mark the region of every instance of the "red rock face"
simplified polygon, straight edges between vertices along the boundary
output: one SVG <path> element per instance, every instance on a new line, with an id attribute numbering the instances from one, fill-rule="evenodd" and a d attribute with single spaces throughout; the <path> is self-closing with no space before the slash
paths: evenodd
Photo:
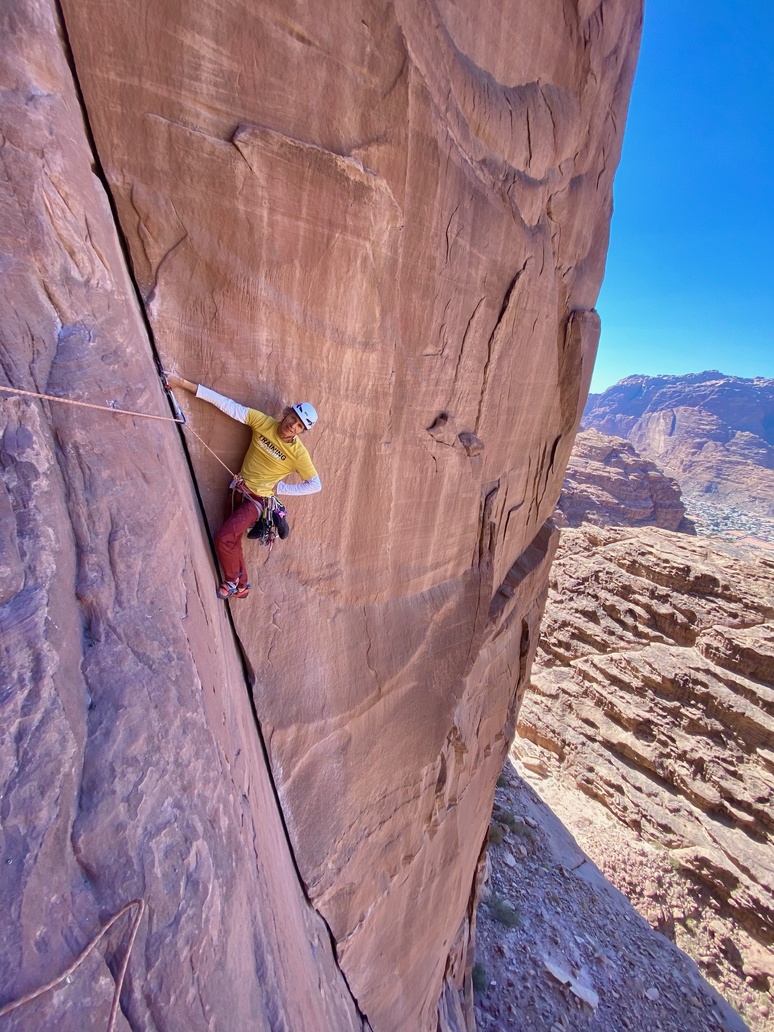
<path id="1" fill-rule="evenodd" d="M 0 905 L 5 916 L 0 945 L 0 1008 L 56 978 L 125 903 L 140 897 L 148 904 L 130 959 L 117 1029 L 273 1029 L 360 1030 L 363 1025 L 333 956 L 326 926 L 306 901 L 292 859 L 246 695 L 242 670 L 222 604 L 214 598 L 212 564 L 177 431 L 171 422 L 130 418 L 3 394 L 0 403 L 0 541 L 3 547 L 0 582 L 0 820 Z M 52 7 L 26 2 L 5 7 L 3 27 L 3 184 L 0 196 L 0 248 L 5 271 L 0 298 L 3 383 L 70 399 L 169 416 L 154 369 L 147 335 L 120 249 L 107 197 L 90 167 L 92 159 Z M 128 914 L 66 983 L 1 1019 L 5 1029 L 105 1029 L 117 972 L 128 944 Z"/>
<path id="2" fill-rule="evenodd" d="M 123 9 L 65 0 L 66 32 L 101 173 L 107 180 L 149 326 L 164 363 L 242 402 L 275 412 L 288 400 L 311 399 L 322 416 L 308 440 L 325 492 L 292 506 L 293 537 L 270 557 L 250 546 L 254 591 L 234 616 L 298 873 L 312 904 L 328 925 L 348 986 L 374 1030 L 462 1029 L 471 1016 L 464 995 L 474 877 L 498 775 L 532 657 L 554 544 L 549 520 L 588 388 L 599 328 L 595 304 L 604 262 L 611 198 L 640 25 L 639 2 L 584 3 L 568 18 L 563 4 L 480 5 L 468 14 L 454 4 L 360 3 L 311 9 L 270 3 L 208 7 L 149 4 Z M 197 997 L 188 957 L 210 972 L 218 955 L 224 974 L 188 1027 L 247 1027 L 232 1005 L 271 1027 L 346 1029 L 360 1021 L 294 876 L 275 812 L 272 849 L 257 841 L 262 809 L 239 814 L 248 777 L 267 782 L 223 614 L 210 603 L 215 582 L 172 428 L 109 431 L 82 412 L 64 419 L 79 446 L 60 455 L 49 440 L 44 481 L 57 484 L 59 502 L 46 510 L 74 573 L 53 580 L 68 618 L 52 641 L 52 664 L 64 653 L 77 672 L 91 655 L 103 656 L 99 680 L 110 704 L 104 727 L 90 718 L 85 687 L 69 705 L 79 730 L 63 764 L 73 785 L 68 805 L 55 792 L 41 814 L 63 840 L 84 803 L 76 785 L 93 737 L 110 743 L 109 755 L 97 754 L 78 834 L 137 895 L 156 876 L 151 945 L 136 951 L 154 974 L 142 1003 L 160 1027 L 169 1027 L 172 999 Z M 18 95 L 19 135 L 42 133 L 8 210 L 21 221 L 7 248 L 14 255 L 25 217 L 49 226 L 41 253 L 26 256 L 24 290 L 14 292 L 12 379 L 91 397 L 105 379 L 126 407 L 162 407 L 146 338 L 115 244 L 93 243 L 99 218 L 110 228 L 110 212 L 96 188 L 49 10 L 41 5 L 45 44 L 24 24 L 40 53 L 53 48 L 62 73 L 53 84 L 30 55 Z M 13 559 L 1 588 L 18 607 L 20 577 L 32 578 L 26 535 L 37 510 L 10 473 L 6 482 L 17 525 L 0 519 Z M 232 470 L 246 446 L 242 429 L 199 401 L 189 402 L 191 424 Z M 196 479 L 212 527 L 222 519 L 226 472 L 189 436 Z M 160 766 L 159 745 L 146 728 L 149 709 L 166 734 L 168 776 L 143 804 L 141 771 Z M 287 910 L 296 966 L 263 942 L 263 913 L 282 941 Z M 319 956 L 324 998 L 306 999 L 310 937 Z M 44 157 L 70 149 L 78 168 L 44 174 Z M 102 864 L 74 862 L 57 875 L 66 896 L 85 865 L 91 876 Z M 74 291 L 78 299 L 65 319 L 40 298 Z M 41 306 L 41 329 L 19 333 L 28 305 Z M 208 871 L 212 853 L 220 857 L 217 907 Z M 173 805 L 175 792 L 203 802 L 204 813 Z M 50 109 L 48 93 L 64 97 L 69 121 Z M 201 938 L 180 933 L 184 921 L 198 922 Z M 19 428 L 6 465 L 16 470 Z M 163 886 L 169 866 L 184 883 Z M 30 969 L 16 962 L 18 988 Z M 19 918 L 17 945 L 31 927 Z M 28 120 L 42 106 L 43 127 Z"/>
<path id="3" fill-rule="evenodd" d="M 686 376 L 629 377 L 597 396 L 584 414 L 584 426 L 629 438 L 634 447 L 678 480 L 693 514 L 705 518 L 709 530 L 730 529 L 723 515 L 734 510 L 764 519 L 747 521 L 766 541 L 774 539 L 774 381 L 760 377 L 752 379 L 725 376 L 715 370 Z"/>
<path id="4" fill-rule="evenodd" d="M 590 428 L 578 434 L 564 481 L 555 517 L 558 525 L 575 527 L 588 523 L 604 526 L 658 526 L 664 529 L 695 533 L 692 523 L 685 519 L 685 507 L 682 502 L 678 484 L 662 472 L 653 462 L 642 458 L 626 440 L 604 435 Z"/>

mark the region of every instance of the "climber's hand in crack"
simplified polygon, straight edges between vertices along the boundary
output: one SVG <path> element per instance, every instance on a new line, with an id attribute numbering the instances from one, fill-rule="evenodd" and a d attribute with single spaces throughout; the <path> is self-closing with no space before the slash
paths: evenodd
<path id="1" fill-rule="evenodd" d="M 195 395 L 199 385 L 184 378 L 175 372 L 165 371 L 165 375 L 167 383 L 171 388 L 178 388 L 183 389 Z"/>

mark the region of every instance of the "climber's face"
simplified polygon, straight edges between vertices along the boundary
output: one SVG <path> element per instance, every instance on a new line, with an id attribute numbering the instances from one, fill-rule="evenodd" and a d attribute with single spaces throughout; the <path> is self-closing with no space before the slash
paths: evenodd
<path id="1" fill-rule="evenodd" d="M 298 435 L 305 431 L 305 426 L 294 411 L 290 410 L 284 414 L 279 426 L 278 431 L 279 437 L 284 441 L 289 443 Z"/>

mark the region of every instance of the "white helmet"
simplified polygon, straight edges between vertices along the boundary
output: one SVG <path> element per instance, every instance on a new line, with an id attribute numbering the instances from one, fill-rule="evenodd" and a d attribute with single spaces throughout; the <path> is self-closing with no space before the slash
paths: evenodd
<path id="1" fill-rule="evenodd" d="M 314 407 L 309 402 L 301 402 L 292 406 L 293 410 L 307 429 L 311 429 L 318 419 L 318 415 Z"/>

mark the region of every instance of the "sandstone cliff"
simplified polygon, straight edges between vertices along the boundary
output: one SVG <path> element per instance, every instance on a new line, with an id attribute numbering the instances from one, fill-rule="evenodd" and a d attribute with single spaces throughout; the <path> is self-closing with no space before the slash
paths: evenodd
<path id="1" fill-rule="evenodd" d="M 604 264 L 611 199 L 641 20 L 639 1 L 459 6 L 448 2 L 291 6 L 62 3 L 12 1 L 4 7 L 2 383 L 77 400 L 164 415 L 151 354 L 244 403 L 271 410 L 306 395 L 323 413 L 311 445 L 326 495 L 297 504 L 291 546 L 250 557 L 256 589 L 233 615 L 239 650 L 221 604 L 184 452 L 173 425 L 3 396 L 2 609 L 3 904 L 9 921 L 2 949 L 4 1003 L 49 979 L 125 901 L 143 897 L 148 908 L 132 952 L 118 1027 L 172 1029 L 455 1030 L 472 1027 L 469 981 L 475 875 L 493 795 L 536 643 L 554 541 L 550 519 L 588 388 L 599 326 L 594 307 Z M 93 952 L 67 987 L 14 1012 L 9 1028 L 100 1026 L 126 944 L 116 932 L 106 956 Z M 193 400 L 190 423 L 233 470 L 246 443 L 240 428 Z M 224 469 L 188 436 L 194 479 L 211 527 L 223 517 Z"/>
<path id="2" fill-rule="evenodd" d="M 623 439 L 606 436 L 592 429 L 577 434 L 570 464 L 564 480 L 555 518 L 558 525 L 576 527 L 586 522 L 604 526 L 654 526 L 691 533 L 695 529 L 686 517 L 679 486 L 652 462 L 639 456 L 633 446 Z"/>
<path id="3" fill-rule="evenodd" d="M 762 378 L 748 379 L 726 376 L 716 371 L 681 376 L 629 377 L 589 401 L 582 425 L 627 438 L 642 455 L 647 456 L 678 481 L 692 511 L 705 518 L 710 528 L 721 529 L 725 523 L 723 510 L 734 508 L 763 517 L 770 522 L 774 516 L 774 381 Z M 774 522 L 755 529 L 769 540 L 774 540 Z"/>

